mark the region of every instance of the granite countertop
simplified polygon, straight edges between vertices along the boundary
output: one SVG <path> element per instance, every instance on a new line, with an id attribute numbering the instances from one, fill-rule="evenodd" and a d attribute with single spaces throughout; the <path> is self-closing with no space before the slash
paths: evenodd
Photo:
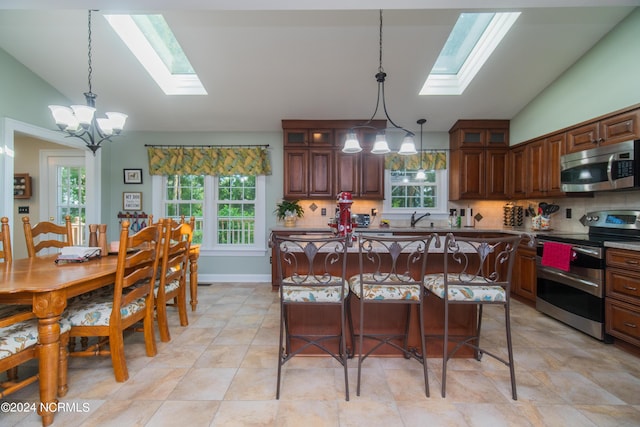
<path id="1" fill-rule="evenodd" d="M 405 232 L 430 233 L 446 234 L 451 232 L 456 233 L 494 233 L 521 234 L 525 233 L 535 235 L 536 233 L 524 228 L 490 228 L 468 227 L 453 228 L 449 227 L 417 227 L 413 228 L 409 227 L 380 227 L 379 226 L 364 228 L 355 228 L 354 233 L 382 233 Z M 330 227 L 324 227 L 320 226 L 316 227 L 291 227 L 277 226 L 270 229 L 274 232 L 283 231 L 305 233 L 333 233 L 334 229 Z"/>
<path id="2" fill-rule="evenodd" d="M 604 245 L 606 247 L 636 251 L 640 251 L 640 242 L 634 241 L 626 241 L 628 242 L 620 241 L 605 241 Z"/>

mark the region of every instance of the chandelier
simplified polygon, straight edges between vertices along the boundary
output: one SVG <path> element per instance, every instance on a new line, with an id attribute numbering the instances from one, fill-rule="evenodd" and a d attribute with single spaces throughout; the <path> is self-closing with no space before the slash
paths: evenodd
<path id="1" fill-rule="evenodd" d="M 97 95 L 92 92 L 92 30 L 91 21 L 92 11 L 88 10 L 88 92 L 84 93 L 86 101 L 86 105 L 72 105 L 69 107 L 54 105 L 50 105 L 49 108 L 58 127 L 61 131 L 67 134 L 67 137 L 75 137 L 83 140 L 88 148 L 95 154 L 104 140 L 110 141 L 111 136 L 118 136 L 123 129 L 128 115 L 116 112 L 105 112 L 106 118 L 95 118 L 95 102 Z"/>
<path id="2" fill-rule="evenodd" d="M 414 139 L 414 133 L 398 125 L 391 119 L 387 110 L 385 98 L 384 85 L 387 74 L 384 71 L 382 64 L 383 11 L 381 9 L 379 12 L 379 64 L 378 71 L 375 77 L 378 83 L 378 89 L 376 105 L 374 112 L 370 119 L 363 124 L 351 129 L 348 134 L 342 151 L 346 153 L 356 153 L 362 151 L 361 146 L 354 129 L 357 128 L 375 128 L 370 125 L 378 111 L 381 102 L 386 117 L 388 121 L 392 126 L 379 130 L 371 152 L 375 154 L 386 154 L 391 152 L 386 137 L 386 129 L 397 129 L 406 132 L 398 154 L 407 155 L 417 154 Z"/>

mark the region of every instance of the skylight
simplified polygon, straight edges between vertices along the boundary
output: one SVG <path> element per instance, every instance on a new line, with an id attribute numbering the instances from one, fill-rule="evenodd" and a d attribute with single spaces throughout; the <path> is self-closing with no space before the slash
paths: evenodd
<path id="1" fill-rule="evenodd" d="M 162 15 L 105 15 L 106 19 L 114 30 L 161 88 L 168 95 L 206 95 L 207 93 L 173 33 Z"/>
<path id="2" fill-rule="evenodd" d="M 461 95 L 517 19 L 521 12 L 513 13 L 462 13 L 459 17 L 427 79 L 419 95 Z"/>

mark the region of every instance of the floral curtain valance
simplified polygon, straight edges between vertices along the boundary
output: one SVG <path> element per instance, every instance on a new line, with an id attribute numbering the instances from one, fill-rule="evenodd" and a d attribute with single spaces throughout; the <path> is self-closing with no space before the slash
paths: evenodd
<path id="1" fill-rule="evenodd" d="M 164 147 L 156 146 L 147 148 L 149 161 L 149 174 L 154 175 L 209 175 L 218 176 L 241 175 L 271 175 L 271 166 L 267 147 L 217 147 L 213 146 L 193 147 Z"/>
<path id="2" fill-rule="evenodd" d="M 432 152 L 424 152 L 418 154 L 406 156 L 407 155 L 391 154 L 385 156 L 385 169 L 394 170 L 418 170 L 420 167 L 420 154 L 422 155 L 422 167 L 426 170 L 438 170 L 447 168 L 446 156 L 446 152 L 438 151 Z"/>

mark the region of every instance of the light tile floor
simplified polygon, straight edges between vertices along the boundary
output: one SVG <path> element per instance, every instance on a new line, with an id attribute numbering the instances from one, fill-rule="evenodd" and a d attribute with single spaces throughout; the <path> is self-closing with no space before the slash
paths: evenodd
<path id="1" fill-rule="evenodd" d="M 434 357 L 428 361 L 432 397 L 424 397 L 421 367 L 416 361 L 399 358 L 372 358 L 364 364 L 361 397 L 355 396 L 356 362 L 349 367 L 351 401 L 345 402 L 341 367 L 331 358 L 296 357 L 285 366 L 281 399 L 275 400 L 279 306 L 269 284 L 223 284 L 199 287 L 198 311 L 189 313 L 190 326 L 183 328 L 177 325 L 177 314 L 170 311 L 172 342 L 158 344 L 158 355 L 152 359 L 145 356 L 142 334 L 132 333 L 126 339 L 126 355 L 131 377 L 126 383 L 115 383 L 109 358 L 73 358 L 69 366 L 69 393 L 62 401 L 68 406 L 56 414 L 54 426 L 383 426 L 640 426 L 640 359 L 611 345 L 606 345 L 553 320 L 516 301 L 512 309 L 514 346 L 517 372 L 518 401 L 511 400 L 508 369 L 486 355 L 481 362 L 457 359 L 450 362 L 446 398 L 440 396 L 441 360 Z M 0 413 L 0 426 L 40 426 L 40 418 L 34 413 Z M 502 324 L 493 318 L 499 310 L 486 310 L 485 339 L 497 342 L 503 339 Z M 37 382 L 9 398 L 17 402 L 36 402 L 38 397 Z"/>

